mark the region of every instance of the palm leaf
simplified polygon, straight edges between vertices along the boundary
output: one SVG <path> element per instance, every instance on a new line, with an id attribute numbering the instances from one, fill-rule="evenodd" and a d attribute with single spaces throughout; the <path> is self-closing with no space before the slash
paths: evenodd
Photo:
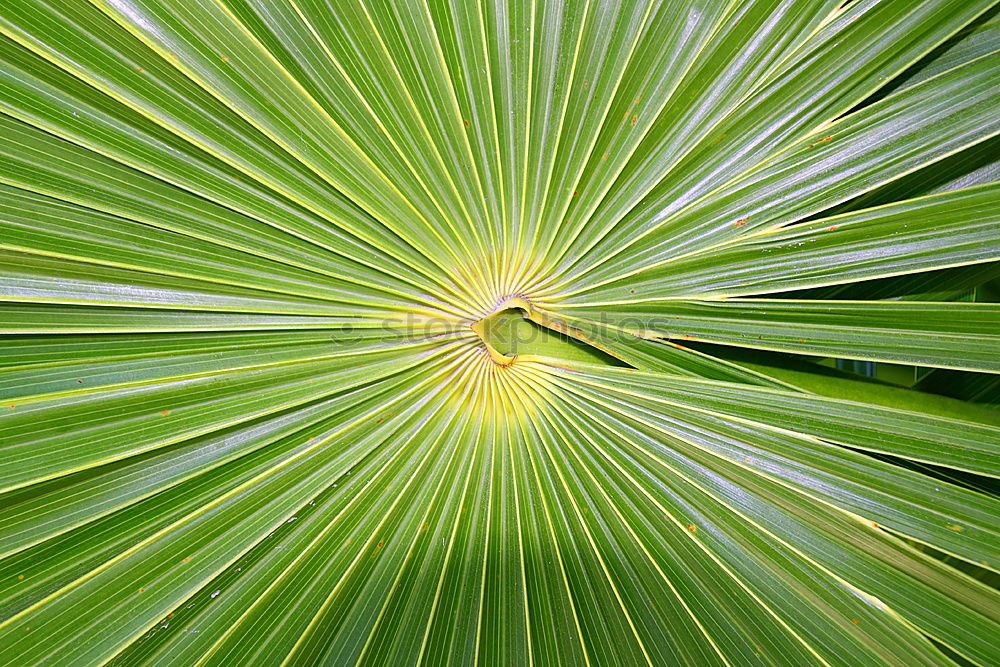
<path id="1" fill-rule="evenodd" d="M 8 0 L 0 11 L 0 582 L 0 660 L 5 664 L 689 664 L 997 664 L 1000 609 L 996 578 L 1000 416 L 990 407 L 1000 360 L 998 304 L 965 295 L 990 283 L 1000 259 L 1000 186 L 994 181 L 1000 44 L 991 0 L 497 2 L 261 0 Z M 831 371 L 827 358 L 912 365 L 912 389 Z"/>

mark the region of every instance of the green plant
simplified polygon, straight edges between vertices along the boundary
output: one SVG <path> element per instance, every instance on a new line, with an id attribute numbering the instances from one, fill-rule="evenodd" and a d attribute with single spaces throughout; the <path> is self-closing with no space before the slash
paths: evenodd
<path id="1" fill-rule="evenodd" d="M 998 664 L 998 499 L 1000 308 L 992 298 L 1000 255 L 1000 185 L 995 181 L 1000 65 L 997 16 L 988 0 L 619 0 L 396 0 L 4 0 L 0 23 L 0 663 L 467 664 Z M 831 359 L 874 362 L 894 383 L 832 367 Z"/>

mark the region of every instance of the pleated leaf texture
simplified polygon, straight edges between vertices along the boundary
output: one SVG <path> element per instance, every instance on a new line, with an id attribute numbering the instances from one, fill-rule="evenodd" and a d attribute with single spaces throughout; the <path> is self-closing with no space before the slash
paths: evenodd
<path id="1" fill-rule="evenodd" d="M 989 0 L 4 0 L 0 6 L 0 664 L 11 665 L 910 665 L 1000 664 L 1000 491 L 1000 400 L 973 400 L 855 373 L 852 368 L 898 369 L 1000 395 L 1000 303 L 975 296 L 1000 275 L 1000 24 Z"/>

